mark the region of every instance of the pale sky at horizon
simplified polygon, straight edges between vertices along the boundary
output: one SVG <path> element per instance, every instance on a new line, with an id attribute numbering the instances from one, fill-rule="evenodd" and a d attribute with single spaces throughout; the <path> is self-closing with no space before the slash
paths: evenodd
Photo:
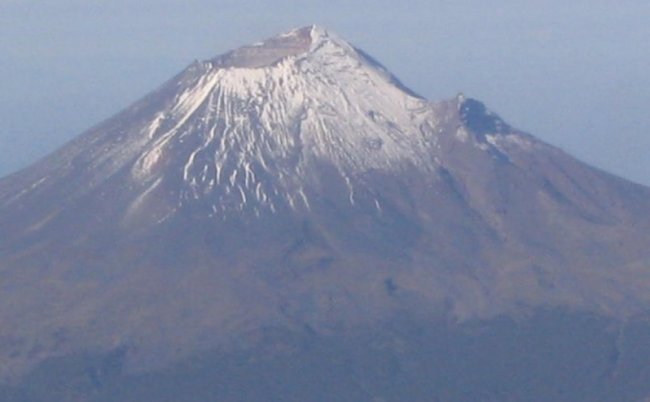
<path id="1" fill-rule="evenodd" d="M 647 110 L 650 101 L 650 2 L 646 1 L 452 1 L 346 1 L 338 0 L 306 2 L 283 0 L 273 1 L 141 0 L 137 3 L 124 0 L 101 1 L 75 0 L 0 0 L 0 153 L 0 177 L 25 166 L 156 88 L 195 59 L 210 58 L 230 49 L 297 27 L 315 23 L 330 29 L 379 60 L 414 91 L 432 100 L 452 97 L 459 91 L 481 100 L 511 124 L 565 150 L 591 164 L 630 179 L 650 185 L 650 116 Z"/>

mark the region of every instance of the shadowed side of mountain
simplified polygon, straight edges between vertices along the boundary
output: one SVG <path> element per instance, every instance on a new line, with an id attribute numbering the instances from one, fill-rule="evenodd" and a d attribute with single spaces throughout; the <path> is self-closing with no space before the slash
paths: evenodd
<path id="1" fill-rule="evenodd" d="M 539 311 L 529 316 L 502 317 L 487 321 L 473 321 L 459 326 L 443 320 L 429 322 L 404 316 L 372 330 L 359 329 L 330 336 L 317 335 L 307 329 L 296 331 L 270 327 L 254 335 L 256 346 L 227 352 L 216 351 L 182 361 L 165 370 L 142 373 L 128 373 L 123 361 L 138 350 L 118 349 L 106 355 L 77 355 L 48 360 L 16 386 L 0 388 L 0 399 L 4 402 L 50 402 L 67 400 L 136 402 L 146 400 L 188 402 L 211 400 L 230 401 L 331 401 L 334 395 L 339 401 L 498 401 L 581 402 L 608 401 L 633 402 L 650 395 L 650 372 L 642 368 L 650 357 L 650 349 L 645 341 L 650 334 L 650 322 L 642 320 L 627 324 L 592 315 L 553 310 Z"/>

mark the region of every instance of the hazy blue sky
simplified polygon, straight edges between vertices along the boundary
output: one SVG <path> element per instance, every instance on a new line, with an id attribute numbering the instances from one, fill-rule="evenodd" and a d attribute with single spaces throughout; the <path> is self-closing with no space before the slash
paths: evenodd
<path id="1" fill-rule="evenodd" d="M 310 1 L 104 0 L 0 0 L 0 176 L 26 165 L 150 91 L 197 58 L 209 58 L 227 50 L 299 26 L 316 23 L 330 29 L 379 59 L 409 87 L 430 99 L 450 98 L 459 91 L 484 101 L 510 123 L 564 149 L 590 163 L 639 182 L 650 183 L 650 1 L 600 1 L 596 0 L 530 1 L 438 1 L 434 0 Z"/>

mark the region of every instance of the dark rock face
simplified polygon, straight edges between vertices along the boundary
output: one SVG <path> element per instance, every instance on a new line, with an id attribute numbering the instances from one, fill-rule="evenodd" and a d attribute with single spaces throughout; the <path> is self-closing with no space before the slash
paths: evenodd
<path id="1" fill-rule="evenodd" d="M 513 129 L 498 116 L 487 109 L 483 103 L 474 99 L 465 99 L 460 105 L 460 118 L 465 125 L 472 131 L 477 134 L 481 135 L 499 133 L 507 133 Z"/>
<path id="2" fill-rule="evenodd" d="M 326 400 L 334 388 L 339 400 L 637 400 L 648 394 L 646 372 L 636 375 L 625 367 L 645 367 L 640 354 L 629 353 L 647 333 L 642 320 L 650 305 L 650 190 L 579 163 L 559 150 L 513 128 L 478 101 L 461 98 L 434 103 L 416 96 L 370 57 L 318 27 L 308 27 L 192 65 L 156 91 L 33 166 L 0 181 L 0 369 L 5 400 L 210 400 L 307 400 Z M 568 375 L 559 375 L 555 367 L 565 367 Z"/>

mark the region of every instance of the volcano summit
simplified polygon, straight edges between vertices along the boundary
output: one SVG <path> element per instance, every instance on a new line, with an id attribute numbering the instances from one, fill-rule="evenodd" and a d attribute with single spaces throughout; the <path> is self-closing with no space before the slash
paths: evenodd
<path id="1" fill-rule="evenodd" d="M 650 331 L 646 316 L 650 303 L 650 190 L 583 164 L 554 147 L 512 127 L 478 101 L 462 96 L 434 103 L 409 90 L 370 56 L 323 29 L 312 25 L 193 64 L 152 93 L 25 170 L 0 180 L 0 381 L 0 401 L 141 401 L 145 400 L 310 401 L 640 400 L 650 395 L 650 351 L 642 340 Z"/>

